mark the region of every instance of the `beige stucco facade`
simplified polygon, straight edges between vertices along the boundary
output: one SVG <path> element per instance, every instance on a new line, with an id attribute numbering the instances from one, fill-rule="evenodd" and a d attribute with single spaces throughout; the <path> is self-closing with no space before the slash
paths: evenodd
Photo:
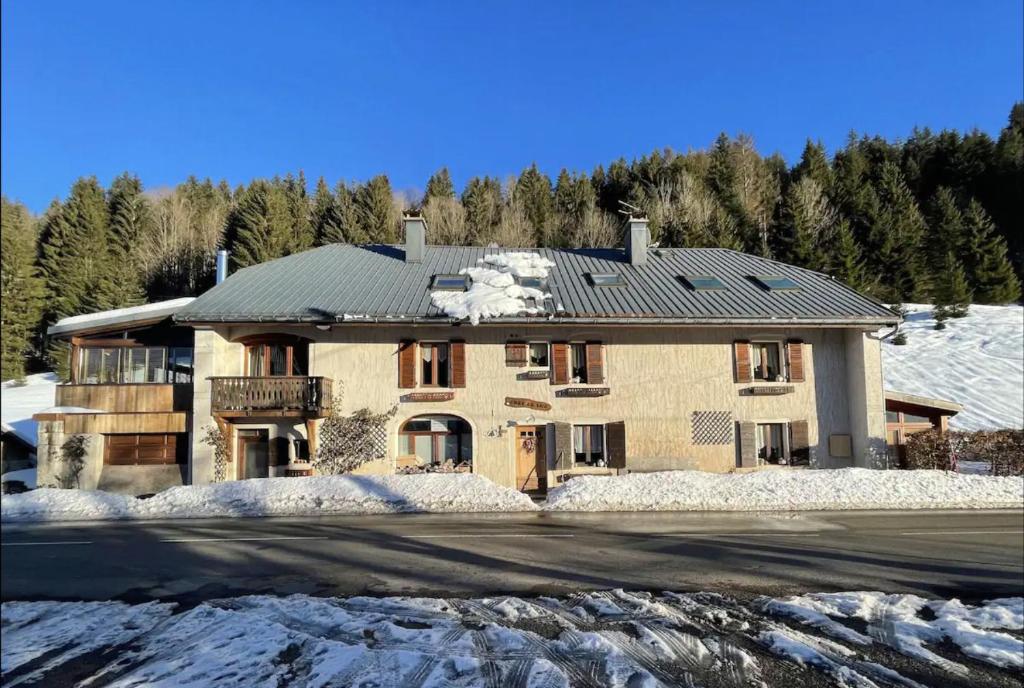
<path id="1" fill-rule="evenodd" d="M 213 448 L 203 441 L 205 430 L 215 422 L 210 410 L 210 376 L 244 375 L 245 353 L 239 338 L 258 333 L 294 334 L 309 338 L 309 375 L 331 378 L 341 403 L 334 411 L 344 414 L 363 408 L 381 412 L 395 405 L 399 409 L 388 429 L 387 458 L 364 465 L 359 472 L 393 473 L 398 452 L 398 430 L 407 419 L 426 414 L 451 414 L 465 419 L 472 428 L 473 470 L 503 485 L 515 485 L 515 449 L 513 428 L 518 425 L 625 423 L 627 470 L 692 469 L 725 472 L 738 467 L 737 432 L 726 442 L 705 444 L 694 441 L 694 412 L 726 412 L 733 427 L 740 422 L 807 422 L 812 466 L 831 467 L 851 466 L 882 467 L 885 455 L 884 410 L 879 342 L 860 329 L 826 328 L 645 327 L 491 326 L 338 325 L 326 331 L 311 327 L 248 325 L 196 330 L 195 337 L 195 366 L 191 450 L 191 482 L 206 483 L 215 480 Z M 607 396 L 574 398 L 559 395 L 562 389 L 584 385 L 554 386 L 546 379 L 525 381 L 517 376 L 525 369 L 506 366 L 505 344 L 509 341 L 602 341 Z M 402 339 L 466 342 L 466 387 L 454 389 L 451 402 L 409 402 L 410 389 L 399 388 L 397 349 Z M 805 381 L 784 383 L 734 382 L 734 340 L 779 341 L 798 339 L 804 341 Z M 265 427 L 274 436 L 306 437 L 306 425 L 300 420 L 253 418 L 233 421 L 231 432 L 238 427 Z M 851 435 L 853 452 L 851 457 L 829 456 L 830 435 Z M 508 407 L 506 396 L 550 403 L 549 412 Z M 766 396 L 749 394 L 750 387 L 782 385 L 791 389 L 785 394 Z M 224 471 L 228 480 L 236 474 L 234 465 Z"/>

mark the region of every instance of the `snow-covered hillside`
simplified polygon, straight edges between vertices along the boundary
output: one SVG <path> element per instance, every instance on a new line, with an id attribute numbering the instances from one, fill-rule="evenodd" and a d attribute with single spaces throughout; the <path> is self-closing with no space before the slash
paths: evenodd
<path id="1" fill-rule="evenodd" d="M 32 419 L 32 415 L 54 406 L 57 378 L 54 373 L 43 373 L 27 376 L 23 385 L 13 381 L 4 382 L 0 391 L 0 421 L 11 428 L 14 433 L 34 446 L 37 442 L 37 423 Z"/>
<path id="2" fill-rule="evenodd" d="M 963 412 L 951 419 L 951 428 L 961 430 L 981 430 L 1024 427 L 1024 309 L 1020 306 L 971 306 L 968 317 L 948 320 L 946 330 L 936 331 L 930 305 L 910 304 L 902 330 L 907 336 L 906 346 L 883 343 L 885 389 L 956 401 L 965 407 Z"/>

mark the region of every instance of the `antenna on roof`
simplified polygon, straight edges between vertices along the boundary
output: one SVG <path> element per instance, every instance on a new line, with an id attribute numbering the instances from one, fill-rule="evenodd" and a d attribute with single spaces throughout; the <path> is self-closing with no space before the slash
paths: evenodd
<path id="1" fill-rule="evenodd" d="M 642 210 L 638 207 L 624 201 L 620 200 L 618 202 L 621 207 L 616 211 L 630 217 L 642 217 L 644 214 Z"/>

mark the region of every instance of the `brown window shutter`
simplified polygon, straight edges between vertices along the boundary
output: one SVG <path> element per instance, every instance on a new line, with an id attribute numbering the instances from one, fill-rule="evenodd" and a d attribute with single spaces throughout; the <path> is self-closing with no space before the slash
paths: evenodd
<path id="1" fill-rule="evenodd" d="M 786 342 L 786 354 L 789 371 L 789 380 L 793 382 L 801 382 L 805 381 L 803 346 L 802 341 L 796 340 L 790 340 Z"/>
<path id="2" fill-rule="evenodd" d="M 506 367 L 525 367 L 527 364 L 527 344 L 524 342 L 506 342 Z"/>
<path id="3" fill-rule="evenodd" d="M 554 436 L 555 466 L 557 470 L 570 470 L 574 465 L 574 457 L 572 445 L 572 426 L 568 423 L 557 422 L 552 424 L 554 428 Z"/>
<path id="4" fill-rule="evenodd" d="M 568 384 L 570 368 L 569 361 L 569 345 L 565 342 L 554 342 L 551 346 L 551 384 L 558 385 Z"/>
<path id="5" fill-rule="evenodd" d="M 604 384 L 604 375 L 602 349 L 602 344 L 599 342 L 587 342 L 585 346 L 586 350 L 587 382 L 590 384 Z"/>
<path id="6" fill-rule="evenodd" d="M 623 469 L 626 467 L 626 443 L 625 426 L 624 422 L 620 421 L 606 424 L 605 429 L 606 433 L 607 453 L 608 467 Z"/>
<path id="7" fill-rule="evenodd" d="M 269 462 L 271 466 L 284 466 L 289 464 L 289 450 L 290 438 L 283 436 L 277 436 L 270 448 L 270 453 Z"/>
<path id="8" fill-rule="evenodd" d="M 406 389 L 416 387 L 417 345 L 415 340 L 404 340 L 400 343 L 399 350 L 399 387 Z"/>
<path id="9" fill-rule="evenodd" d="M 740 467 L 757 467 L 757 459 L 756 422 L 739 422 Z"/>
<path id="10" fill-rule="evenodd" d="M 735 376 L 736 382 L 743 383 L 751 382 L 753 378 L 751 366 L 751 347 L 749 341 L 742 340 L 734 342 L 735 360 Z"/>
<path id="11" fill-rule="evenodd" d="M 808 465 L 810 457 L 809 429 L 808 422 L 804 420 L 790 422 L 790 461 L 791 465 Z"/>
<path id="12" fill-rule="evenodd" d="M 460 340 L 455 340 L 450 342 L 451 376 L 451 386 L 455 388 L 462 388 L 466 387 L 466 365 L 465 342 Z"/>

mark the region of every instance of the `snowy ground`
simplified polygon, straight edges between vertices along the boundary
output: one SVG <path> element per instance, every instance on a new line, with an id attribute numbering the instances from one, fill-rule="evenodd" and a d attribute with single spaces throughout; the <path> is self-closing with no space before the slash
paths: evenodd
<path id="1" fill-rule="evenodd" d="M 741 511 L 878 509 L 997 508 L 1019 508 L 1024 502 L 1024 477 L 998 477 L 960 474 L 940 471 L 887 471 L 851 468 L 832 470 L 770 470 L 744 474 L 720 474 L 695 471 L 680 471 L 619 476 L 580 476 L 550 491 L 545 506 L 549 510 L 574 511 L 691 511 L 696 510 Z"/>
<path id="2" fill-rule="evenodd" d="M 233 481 L 209 485 L 174 487 L 145 500 L 101 491 L 45 488 L 17 495 L 4 495 L 0 501 L 0 512 L 3 522 L 132 519 L 171 519 L 218 517 L 305 516 L 364 513 L 529 511 L 537 508 L 529 497 L 513 489 L 502 487 L 483 477 L 471 474 L 424 474 L 387 476 L 323 476 L 300 478 L 276 478 Z"/>
<path id="3" fill-rule="evenodd" d="M 37 423 L 32 419 L 32 415 L 54 406 L 57 380 L 55 373 L 43 373 L 27 376 L 23 384 L 13 381 L 3 382 L 0 392 L 0 421 L 11 427 L 18 436 L 35 446 L 37 442 Z"/>
<path id="4" fill-rule="evenodd" d="M 722 596 L 708 593 L 651 593 L 616 590 L 553 598 L 498 597 L 479 599 L 394 598 L 333 598 L 252 596 L 210 601 L 184 611 L 164 602 L 133 606 L 118 602 L 13 602 L 2 605 L 2 679 L 4 686 L 45 685 L 59 678 L 61 685 L 258 687 L 263 686 L 535 686 L 772 686 L 1013 686 L 1022 663 L 1022 598 L 993 600 L 980 605 L 869 592 L 810 595 L 784 599 Z"/>
<path id="5" fill-rule="evenodd" d="M 580 476 L 551 491 L 543 508 L 553 511 L 765 511 L 866 509 L 1016 508 L 1024 504 L 1024 477 L 996 477 L 932 471 L 879 471 L 864 469 L 772 471 L 744 474 L 718 474 L 695 471 L 681 471 L 620 476 Z M 172 488 L 145 500 L 98 491 L 45 488 L 0 498 L 2 522 L 328 515 L 335 514 L 422 512 L 492 512 L 531 511 L 539 508 L 528 496 L 474 474 L 426 474 L 389 476 L 333 476 L 261 479 Z"/>
<path id="6" fill-rule="evenodd" d="M 971 306 L 968 317 L 948 320 L 946 330 L 935 331 L 930 305 L 910 304 L 902 330 L 907 336 L 907 344 L 903 346 L 882 343 L 885 389 L 951 400 L 963 405 L 965 410 L 950 420 L 951 428 L 959 430 L 987 430 L 1024 427 L 1024 309 L 1020 306 Z"/>

